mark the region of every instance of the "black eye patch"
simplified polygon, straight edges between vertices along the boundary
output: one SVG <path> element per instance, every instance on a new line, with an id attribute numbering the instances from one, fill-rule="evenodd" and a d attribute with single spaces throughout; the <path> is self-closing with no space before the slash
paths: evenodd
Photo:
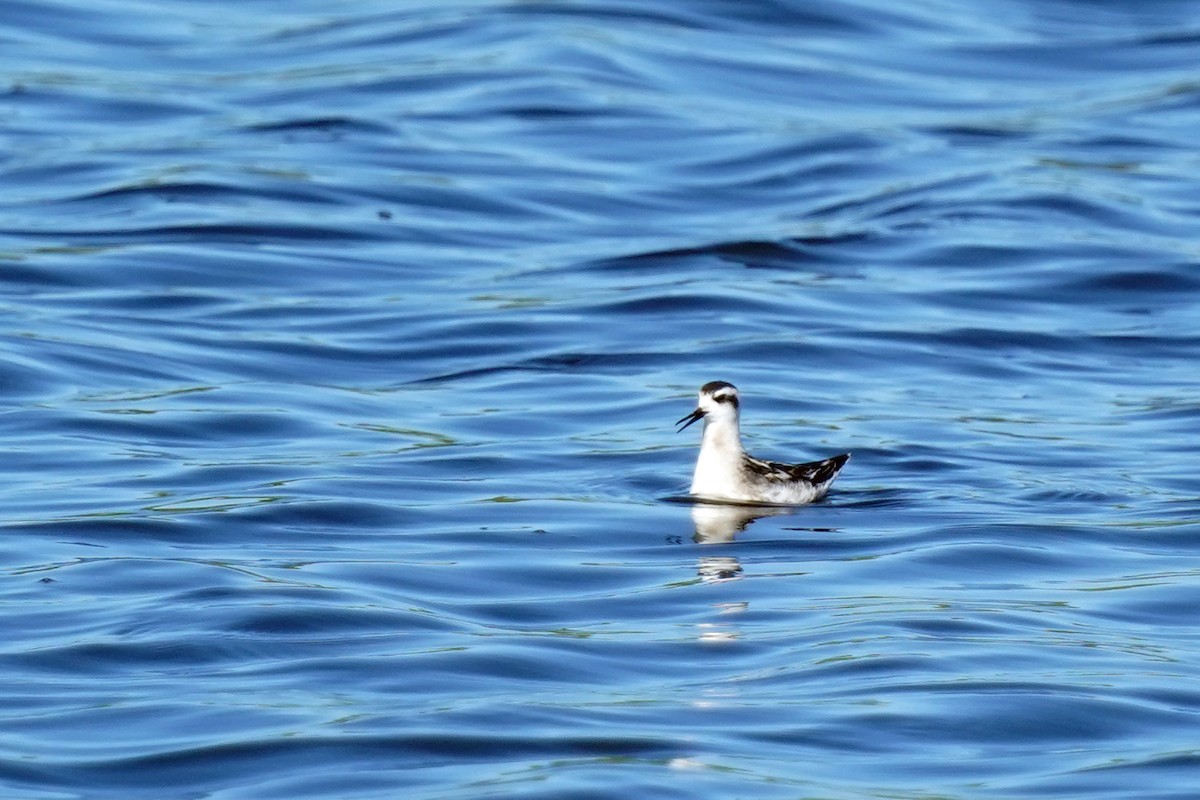
<path id="1" fill-rule="evenodd" d="M 730 394 L 714 395 L 714 400 L 720 403 L 731 403 L 734 407 L 738 407 L 738 399 L 737 395 Z"/>

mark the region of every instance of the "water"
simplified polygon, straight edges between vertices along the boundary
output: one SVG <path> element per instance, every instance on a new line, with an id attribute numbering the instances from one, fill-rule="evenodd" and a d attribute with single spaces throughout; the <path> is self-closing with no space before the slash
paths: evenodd
<path id="1" fill-rule="evenodd" d="M 1197 223 L 1200 9 L 1186 2 L 619 2 L 268 4 L 20 0 L 0 20 L 0 202 L 2 451 L 0 786 L 10 798 L 1014 798 L 1193 798 L 1200 764 L 1200 529 Z M 738 383 L 752 453 L 800 461 L 852 449 L 854 456 L 826 503 L 755 519 L 669 500 L 686 490 L 699 432 L 672 432 L 702 382 Z"/>

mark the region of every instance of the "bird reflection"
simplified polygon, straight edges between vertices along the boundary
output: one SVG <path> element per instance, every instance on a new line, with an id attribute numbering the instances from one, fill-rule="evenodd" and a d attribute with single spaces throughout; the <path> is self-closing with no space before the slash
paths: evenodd
<path id="1" fill-rule="evenodd" d="M 700 544 L 710 544 L 732 542 L 736 534 L 744 530 L 753 522 L 762 517 L 786 514 L 792 511 L 792 507 L 782 507 L 703 503 L 696 503 L 690 508 L 695 529 L 694 541 Z"/>
<path id="2" fill-rule="evenodd" d="M 791 509 L 787 507 L 753 506 L 746 505 L 696 503 L 690 508 L 695 529 L 694 541 L 700 544 L 712 544 L 733 542 L 735 536 L 760 517 L 789 513 Z M 743 567 L 735 556 L 700 556 L 698 563 L 698 575 L 705 584 L 736 580 L 742 577 Z"/>
<path id="3" fill-rule="evenodd" d="M 703 556 L 698 559 L 698 574 L 703 583 L 717 583 L 742 578 L 743 568 L 738 559 L 734 557 L 725 557 Z"/>

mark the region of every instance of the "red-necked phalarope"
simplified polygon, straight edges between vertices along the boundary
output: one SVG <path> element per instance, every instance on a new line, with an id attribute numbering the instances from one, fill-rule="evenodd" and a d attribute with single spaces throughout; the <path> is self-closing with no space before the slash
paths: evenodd
<path id="1" fill-rule="evenodd" d="M 849 452 L 819 461 L 799 464 L 789 464 L 759 460 L 747 454 L 741 443 L 739 425 L 739 396 L 736 387 L 724 381 L 714 381 L 701 386 L 697 408 L 676 423 L 681 431 L 702 418 L 705 422 L 701 445 L 690 493 L 701 498 L 744 503 L 762 503 L 788 505 L 810 503 L 823 497 L 849 458 Z"/>

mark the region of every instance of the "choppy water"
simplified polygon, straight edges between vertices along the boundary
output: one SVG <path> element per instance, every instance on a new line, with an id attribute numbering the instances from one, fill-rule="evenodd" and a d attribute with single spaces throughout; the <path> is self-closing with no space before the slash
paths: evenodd
<path id="1" fill-rule="evenodd" d="M 17 0 L 0 14 L 0 449 L 0 668 L 0 788 L 11 798 L 933 798 L 1194 798 L 1200 772 L 1199 236 L 1200 8 L 1190 2 L 639 2 L 275 3 Z M 703 381 L 737 382 L 753 453 L 798 461 L 852 449 L 854 457 L 826 503 L 759 519 L 667 501 L 687 488 L 698 432 L 672 432 Z"/>

